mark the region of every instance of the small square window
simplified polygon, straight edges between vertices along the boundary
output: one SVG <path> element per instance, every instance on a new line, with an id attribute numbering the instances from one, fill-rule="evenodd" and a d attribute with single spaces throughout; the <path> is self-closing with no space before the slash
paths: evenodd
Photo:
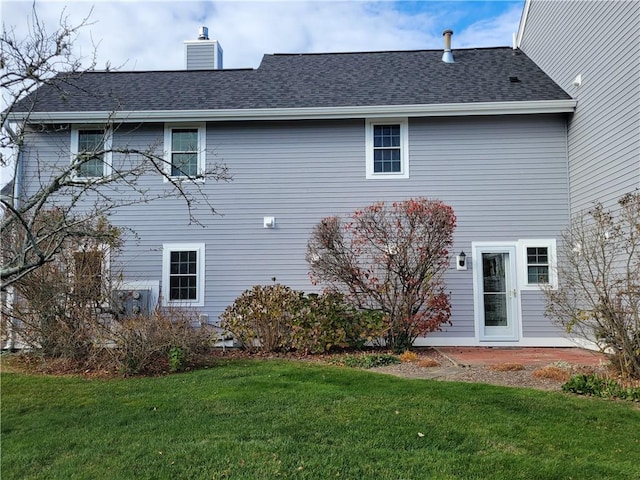
<path id="1" fill-rule="evenodd" d="M 526 247 L 527 259 L 527 283 L 532 285 L 539 284 L 549 284 L 549 256 L 547 247 Z"/>

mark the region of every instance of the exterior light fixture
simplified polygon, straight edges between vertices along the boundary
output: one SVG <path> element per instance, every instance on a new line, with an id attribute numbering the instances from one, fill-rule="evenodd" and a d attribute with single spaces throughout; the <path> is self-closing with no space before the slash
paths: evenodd
<path id="1" fill-rule="evenodd" d="M 459 255 L 456 258 L 456 264 L 457 270 L 467 270 L 466 258 L 466 254 L 462 250 Z"/>

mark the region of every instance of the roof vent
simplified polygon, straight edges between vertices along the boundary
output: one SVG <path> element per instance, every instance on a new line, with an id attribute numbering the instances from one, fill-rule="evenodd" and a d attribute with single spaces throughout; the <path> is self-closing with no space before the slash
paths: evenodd
<path id="1" fill-rule="evenodd" d="M 199 29 L 198 40 L 209 40 L 208 32 L 208 28 L 205 26 L 201 26 Z"/>
<path id="2" fill-rule="evenodd" d="M 454 63 L 454 58 L 452 54 L 451 47 L 451 36 L 453 35 L 453 31 L 449 29 L 443 31 L 443 35 L 445 38 L 445 43 L 444 52 L 442 57 L 442 61 L 446 63 Z"/>

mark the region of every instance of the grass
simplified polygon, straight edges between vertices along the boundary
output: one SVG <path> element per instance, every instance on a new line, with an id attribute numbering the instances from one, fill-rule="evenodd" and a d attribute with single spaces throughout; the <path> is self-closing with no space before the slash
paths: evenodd
<path id="1" fill-rule="evenodd" d="M 283 478 L 306 479 L 457 479 L 640 478 L 640 412 L 636 403 L 572 397 L 565 394 L 482 385 L 403 379 L 345 368 L 288 361 L 233 360 L 209 369 L 164 377 L 107 380 L 70 377 L 48 377 L 6 372 L 2 374 L 2 479 L 260 479 Z"/>

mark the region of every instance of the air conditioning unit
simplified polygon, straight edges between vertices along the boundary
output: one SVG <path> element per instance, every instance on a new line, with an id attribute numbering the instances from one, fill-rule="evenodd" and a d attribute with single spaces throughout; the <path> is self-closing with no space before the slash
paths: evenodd
<path id="1" fill-rule="evenodd" d="M 113 310 L 119 318 L 124 318 L 139 315 L 147 315 L 150 310 L 150 306 L 151 290 L 117 290 L 113 292 L 112 299 Z"/>

